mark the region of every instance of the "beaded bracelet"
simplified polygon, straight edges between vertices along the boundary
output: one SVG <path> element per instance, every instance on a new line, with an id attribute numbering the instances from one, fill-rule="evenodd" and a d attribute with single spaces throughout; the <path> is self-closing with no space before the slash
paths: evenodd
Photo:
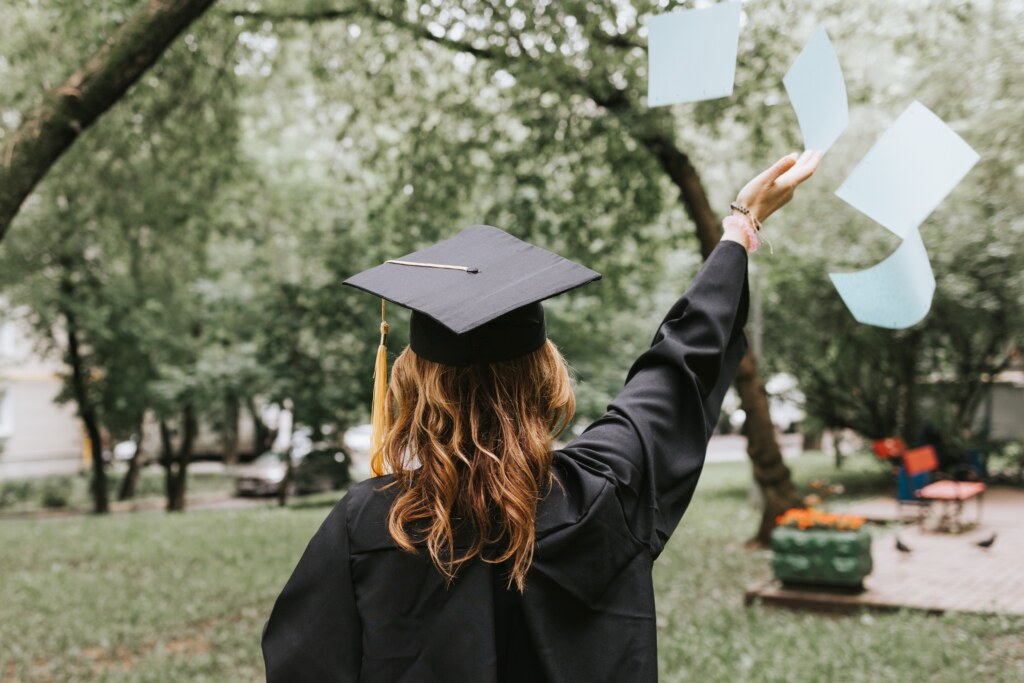
<path id="1" fill-rule="evenodd" d="M 755 228 L 759 233 L 762 229 L 762 224 L 752 212 L 750 209 L 740 204 L 735 203 L 731 203 L 730 208 L 741 213 L 749 219 Z"/>

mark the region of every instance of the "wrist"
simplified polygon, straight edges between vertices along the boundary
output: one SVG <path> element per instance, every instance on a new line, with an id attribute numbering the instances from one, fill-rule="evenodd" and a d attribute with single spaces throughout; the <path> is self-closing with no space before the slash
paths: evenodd
<path id="1" fill-rule="evenodd" d="M 734 241 L 742 245 L 749 252 L 755 252 L 759 246 L 759 240 L 755 229 L 751 221 L 745 216 L 741 214 L 727 216 L 723 221 L 723 240 Z"/>
<path id="2" fill-rule="evenodd" d="M 749 206 L 738 200 L 730 205 L 733 215 L 741 217 L 750 222 L 755 231 L 759 232 L 762 227 L 760 216 L 760 209 L 756 206 Z"/>

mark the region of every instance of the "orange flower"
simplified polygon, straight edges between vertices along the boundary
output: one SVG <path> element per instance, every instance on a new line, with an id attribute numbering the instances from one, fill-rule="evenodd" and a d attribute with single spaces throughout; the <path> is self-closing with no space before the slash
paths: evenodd
<path id="1" fill-rule="evenodd" d="M 801 530 L 814 529 L 855 530 L 860 528 L 865 520 L 859 516 L 828 513 L 808 508 L 793 508 L 776 518 L 777 525 L 796 528 Z"/>

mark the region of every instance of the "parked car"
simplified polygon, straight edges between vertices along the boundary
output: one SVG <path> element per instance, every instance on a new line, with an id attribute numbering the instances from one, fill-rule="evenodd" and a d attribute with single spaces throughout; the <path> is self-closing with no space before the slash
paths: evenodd
<path id="1" fill-rule="evenodd" d="M 313 450 L 306 455 L 297 464 L 293 472 L 293 483 L 298 493 L 308 493 L 342 489 L 350 481 L 349 472 L 349 457 L 343 449 L 332 448 Z"/>
<path id="2" fill-rule="evenodd" d="M 248 495 L 267 495 L 276 494 L 285 478 L 287 471 L 287 454 L 272 451 L 264 453 L 248 464 L 242 465 L 234 473 L 236 494 L 241 496 Z"/>
<path id="3" fill-rule="evenodd" d="M 314 450 L 294 460 L 289 494 L 297 494 L 337 490 L 349 482 L 348 457 L 345 450 L 336 448 Z M 235 487 L 237 495 L 276 495 L 285 479 L 287 471 L 287 454 L 272 451 L 263 454 L 250 463 L 239 467 L 235 474 Z"/>

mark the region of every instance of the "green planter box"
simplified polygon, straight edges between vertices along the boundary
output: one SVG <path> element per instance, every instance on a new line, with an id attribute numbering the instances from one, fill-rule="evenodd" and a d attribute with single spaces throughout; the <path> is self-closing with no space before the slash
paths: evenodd
<path id="1" fill-rule="evenodd" d="M 772 531 L 773 569 L 775 578 L 787 585 L 812 585 L 853 589 L 862 588 L 864 578 L 872 571 L 871 536 L 867 530 L 843 531 L 813 529 L 803 530 L 787 527 L 777 527 Z"/>

